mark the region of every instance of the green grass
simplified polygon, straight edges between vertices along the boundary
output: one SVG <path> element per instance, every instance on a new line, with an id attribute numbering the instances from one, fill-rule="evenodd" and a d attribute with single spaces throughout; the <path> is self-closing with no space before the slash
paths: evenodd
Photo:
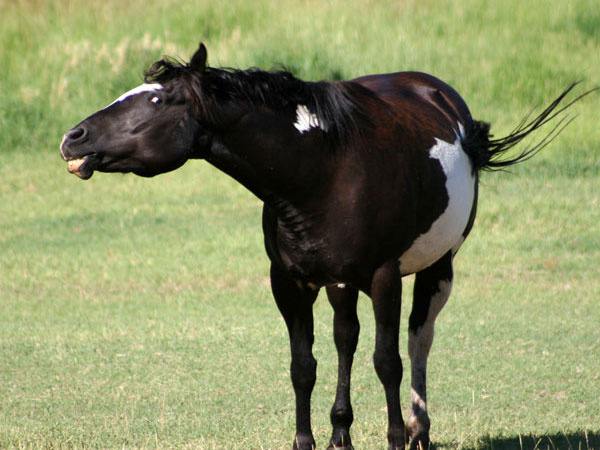
<path id="1" fill-rule="evenodd" d="M 259 202 L 231 180 L 200 161 L 191 162 L 175 172 L 152 179 L 98 173 L 87 183 L 67 174 L 57 150 L 63 131 L 141 81 L 142 70 L 164 53 L 187 59 L 200 40 L 206 41 L 212 65 L 273 67 L 281 62 L 305 79 L 336 79 L 383 71 L 418 70 L 434 73 L 457 88 L 477 118 L 493 122 L 495 135 L 505 135 L 531 107 L 546 104 L 572 80 L 582 79 L 584 89 L 600 85 L 600 19 L 594 1 L 400 2 L 368 1 L 156 2 L 0 0 L 0 60 L 5 64 L 0 83 L 0 309 L 0 448 L 125 448 L 276 449 L 290 447 L 294 426 L 287 334 L 268 290 L 268 262 L 262 247 Z M 429 384 L 432 437 L 439 449 L 600 449 L 599 215 L 600 207 L 600 98 L 596 93 L 572 109 L 579 116 L 551 146 L 512 173 L 483 175 L 477 225 L 457 258 L 455 291 L 440 319 L 430 361 Z M 384 395 L 372 367 L 373 319 L 368 298 L 359 303 L 362 331 L 353 376 L 355 448 L 385 448 Z M 318 380 L 313 396 L 314 433 L 321 449 L 329 436 L 328 412 L 335 393 L 335 353 L 331 335 L 332 313 L 324 297 L 315 304 Z M 401 349 L 406 359 L 406 320 L 410 306 L 411 280 L 406 280 Z M 403 406 L 408 406 L 408 375 L 403 384 Z"/>

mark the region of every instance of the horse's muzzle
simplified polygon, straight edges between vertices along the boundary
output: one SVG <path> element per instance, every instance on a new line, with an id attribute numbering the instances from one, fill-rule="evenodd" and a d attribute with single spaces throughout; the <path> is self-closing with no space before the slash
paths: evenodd
<path id="1" fill-rule="evenodd" d="M 89 163 L 94 159 L 92 154 L 80 156 L 71 151 L 72 147 L 84 143 L 88 137 L 88 131 L 82 127 L 75 127 L 64 135 L 61 142 L 60 147 L 61 156 L 68 164 L 67 168 L 69 172 L 74 174 L 83 179 L 89 179 L 92 175 L 94 170 Z"/>

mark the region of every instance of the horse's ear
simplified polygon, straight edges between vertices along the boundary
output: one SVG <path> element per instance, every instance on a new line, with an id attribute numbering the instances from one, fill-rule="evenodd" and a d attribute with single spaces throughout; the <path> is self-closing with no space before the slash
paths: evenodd
<path id="1" fill-rule="evenodd" d="M 203 43 L 200 43 L 199 47 L 193 56 L 189 64 L 191 68 L 199 72 L 204 72 L 205 68 L 206 68 L 207 52 L 206 48 Z"/>

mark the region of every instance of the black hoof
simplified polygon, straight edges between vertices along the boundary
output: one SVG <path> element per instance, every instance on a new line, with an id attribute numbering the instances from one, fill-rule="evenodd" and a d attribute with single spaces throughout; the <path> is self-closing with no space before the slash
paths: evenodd
<path id="1" fill-rule="evenodd" d="M 293 445 L 293 450 L 314 450 L 316 449 L 316 445 L 314 439 L 310 436 L 303 436 L 297 435 Z"/>
<path id="2" fill-rule="evenodd" d="M 336 445 L 332 443 L 327 448 L 327 450 L 354 450 L 354 447 L 351 445 Z"/>
<path id="3" fill-rule="evenodd" d="M 415 436 L 411 439 L 410 446 L 410 450 L 430 450 L 431 448 L 428 433 L 420 433 Z"/>

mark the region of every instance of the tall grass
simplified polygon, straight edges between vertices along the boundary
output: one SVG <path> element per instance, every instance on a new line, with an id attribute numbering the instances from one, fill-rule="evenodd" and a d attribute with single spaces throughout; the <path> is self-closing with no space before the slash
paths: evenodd
<path id="1" fill-rule="evenodd" d="M 164 54 L 188 59 L 200 39 L 208 45 L 210 65 L 269 68 L 282 63 L 304 79 L 342 79 L 376 72 L 419 70 L 433 73 L 453 85 L 467 101 L 475 118 L 491 121 L 495 135 L 506 134 L 531 108 L 544 105 L 574 79 L 581 79 L 583 89 L 600 85 L 600 15 L 595 1 L 389 1 L 134 1 L 0 0 L 0 93 L 0 448 L 285 448 L 293 435 L 293 406 L 286 330 L 269 295 L 266 258 L 261 244 L 260 203 L 231 180 L 201 162 L 191 162 L 176 172 L 153 179 L 97 174 L 86 183 L 67 175 L 57 149 L 63 131 L 141 81 L 142 70 Z M 440 449 L 600 449 L 600 331 L 598 327 L 600 159 L 599 95 L 592 95 L 572 109 L 579 116 L 551 146 L 511 174 L 486 174 L 482 180 L 480 210 L 474 231 L 457 258 L 455 293 L 439 320 L 429 376 L 432 437 Z M 385 447 L 385 399 L 372 367 L 373 323 L 369 301 L 364 297 L 359 304 L 362 333 L 352 379 L 356 421 L 352 434 L 357 448 Z M 328 411 L 334 398 L 335 352 L 331 337 L 331 310 L 322 298 L 315 306 L 318 381 L 314 394 L 313 420 L 319 448 L 324 446 L 329 432 Z M 409 377 L 405 377 L 402 404 L 407 405 Z M 411 280 L 405 280 L 405 300 L 410 298 Z M 405 301 L 403 333 L 411 301 Z"/>
<path id="2" fill-rule="evenodd" d="M 404 70 L 420 70 L 435 74 L 457 88 L 469 103 L 475 116 L 498 123 L 501 132 L 514 125 L 514 120 L 534 106 L 543 104 L 575 78 L 583 80 L 586 86 L 599 85 L 598 40 L 593 27 L 600 27 L 600 21 L 592 0 L 561 2 L 538 0 L 530 2 L 454 2 L 435 0 L 424 5 L 417 1 L 321 2 L 310 1 L 256 2 L 232 1 L 227 3 L 206 1 L 186 2 L 133 1 L 124 3 L 115 1 L 97 2 L 23 0 L 19 2 L 3 2 L 0 7 L 3 19 L 1 58 L 7 68 L 1 84 L 5 97 L 2 125 L 10 132 L 2 134 L 1 148 L 22 151 L 23 147 L 40 149 L 83 115 L 139 82 L 143 68 L 164 54 L 188 59 L 200 39 L 208 45 L 210 64 L 238 67 L 286 65 L 299 76 L 309 79 L 329 79 L 348 78 L 370 73 Z M 578 130 L 570 139 L 598 139 L 598 128 L 581 119 L 572 127 Z M 593 112 L 597 99 L 582 106 L 580 111 Z"/>

